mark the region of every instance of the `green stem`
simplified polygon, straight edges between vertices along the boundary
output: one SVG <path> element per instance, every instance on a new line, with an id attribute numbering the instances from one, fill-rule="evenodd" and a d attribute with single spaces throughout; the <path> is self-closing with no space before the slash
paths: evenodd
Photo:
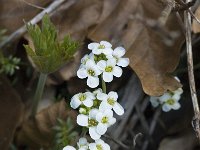
<path id="1" fill-rule="evenodd" d="M 31 117 L 34 117 L 37 111 L 38 106 L 39 102 L 41 99 L 45 84 L 47 78 L 47 74 L 40 73 L 39 79 L 38 82 L 36 91 L 34 97 L 33 101 L 33 105 L 32 110 Z"/>
<path id="2" fill-rule="evenodd" d="M 102 82 L 102 87 L 103 93 L 106 93 L 106 84 L 104 80 L 103 81 L 103 76 L 101 76 Z"/>

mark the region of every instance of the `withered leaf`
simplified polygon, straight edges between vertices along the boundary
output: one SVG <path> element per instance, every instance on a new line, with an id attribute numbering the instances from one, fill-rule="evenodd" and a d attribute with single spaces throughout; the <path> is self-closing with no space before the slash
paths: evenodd
<path id="1" fill-rule="evenodd" d="M 7 78 L 2 75 L 0 75 L 0 98 L 1 96 L 0 103 L 0 149 L 3 150 L 7 150 L 11 141 L 12 141 L 15 131 L 21 120 L 22 116 L 23 109 L 23 105 L 21 101 L 21 99 L 17 92 L 13 89 L 10 83 Z"/>
<path id="2" fill-rule="evenodd" d="M 63 101 L 56 103 L 42 110 L 38 113 L 37 114 L 33 120 L 33 118 L 25 119 L 23 123 L 21 129 L 18 133 L 16 139 L 17 144 L 20 145 L 27 145 L 32 148 L 36 148 L 36 149 L 40 147 L 48 148 L 49 147 L 53 144 L 54 136 L 55 135 L 54 132 L 53 127 L 56 125 L 57 121 L 58 118 L 62 120 L 66 120 L 69 116 L 70 117 L 74 120 L 75 120 L 76 112 L 71 109 L 69 110 L 68 111 L 67 106 L 64 100 Z"/>
<path id="3" fill-rule="evenodd" d="M 192 29 L 194 33 L 199 33 L 200 31 L 200 24 L 195 21 L 197 20 L 193 19 Z M 200 6 L 199 6 L 196 11 L 194 15 L 200 20 Z"/>
<path id="4" fill-rule="evenodd" d="M 163 9 L 162 4 L 155 0 L 149 0 L 151 1 L 144 0 L 140 1 L 134 0 L 125 0 L 120 2 L 114 11 L 100 24 L 91 31 L 88 37 L 94 41 L 108 40 L 108 41 L 116 41 L 117 44 L 121 43 L 128 51 L 126 56 L 130 58 L 130 66 L 136 73 L 140 79 L 144 90 L 147 94 L 156 96 L 161 95 L 168 90 L 175 90 L 182 85 L 173 78 L 170 74 L 174 71 L 179 61 L 180 51 L 180 46 L 183 40 L 183 36 L 180 36 L 174 40 L 172 45 L 168 46 L 158 33 L 160 31 L 155 31 L 141 23 L 139 20 L 131 20 L 130 17 L 136 15 L 140 15 L 144 18 L 151 19 L 158 19 L 159 15 Z M 174 31 L 180 34 L 180 28 L 176 22 L 176 19 L 174 15 L 171 15 L 168 19 L 167 23 L 165 28 L 170 31 Z M 152 7 L 149 6 L 151 3 Z"/>

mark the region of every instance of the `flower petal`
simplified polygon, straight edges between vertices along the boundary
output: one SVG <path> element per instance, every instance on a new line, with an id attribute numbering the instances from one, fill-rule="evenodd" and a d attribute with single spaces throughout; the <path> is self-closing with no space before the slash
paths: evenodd
<path id="1" fill-rule="evenodd" d="M 86 62 L 86 67 L 88 68 L 92 68 L 96 65 L 94 61 L 90 59 Z"/>
<path id="2" fill-rule="evenodd" d="M 88 144 L 87 139 L 82 137 L 82 138 L 79 139 L 78 144 L 79 145 L 84 145 Z"/>
<path id="3" fill-rule="evenodd" d="M 89 99 L 91 98 L 85 98 L 87 99 L 83 101 L 83 104 L 87 107 L 92 107 L 93 105 L 93 100 Z"/>
<path id="4" fill-rule="evenodd" d="M 122 69 L 120 67 L 116 66 L 113 68 L 113 75 L 117 77 L 120 77 L 122 74 Z"/>
<path id="5" fill-rule="evenodd" d="M 122 55 L 123 57 L 126 51 L 123 47 L 118 47 L 116 48 L 115 48 L 113 52 L 113 56 L 116 56 L 118 58 L 122 57 Z"/>
<path id="6" fill-rule="evenodd" d="M 159 98 L 160 102 L 162 103 L 167 101 L 167 100 L 171 98 L 171 95 L 168 93 L 166 93 L 160 97 Z"/>
<path id="7" fill-rule="evenodd" d="M 107 94 L 99 92 L 97 95 L 97 99 L 100 100 L 107 100 L 108 96 Z"/>
<path id="8" fill-rule="evenodd" d="M 99 122 L 101 122 L 103 117 L 105 116 L 101 113 L 103 112 L 99 112 L 96 116 L 96 120 Z"/>
<path id="9" fill-rule="evenodd" d="M 124 109 L 117 101 L 113 107 L 113 109 L 117 115 L 121 115 L 120 116 L 124 114 Z"/>
<path id="10" fill-rule="evenodd" d="M 162 107 L 162 110 L 165 112 L 169 112 L 171 109 L 170 105 L 166 104 L 165 103 Z"/>
<path id="11" fill-rule="evenodd" d="M 98 48 L 100 44 L 98 43 L 93 42 L 95 43 L 91 43 L 88 45 L 88 49 L 92 50 Z"/>
<path id="12" fill-rule="evenodd" d="M 106 61 L 104 60 L 102 60 L 97 63 L 97 67 L 101 70 L 104 71 L 106 67 Z"/>
<path id="13" fill-rule="evenodd" d="M 115 100 L 115 102 L 118 98 L 118 96 L 117 92 L 112 91 L 108 93 L 108 97 Z"/>
<path id="14" fill-rule="evenodd" d="M 107 66 L 113 66 L 113 68 L 116 64 L 117 63 L 115 58 L 110 58 L 112 59 L 108 59 L 107 62 Z"/>
<path id="15" fill-rule="evenodd" d="M 70 106 L 74 109 L 78 108 L 81 104 L 81 101 L 78 99 L 74 97 L 73 97 L 70 103 Z"/>
<path id="16" fill-rule="evenodd" d="M 100 139 L 101 135 L 97 133 L 96 128 L 97 127 L 90 127 L 89 130 L 90 137 L 95 140 Z"/>
<path id="17" fill-rule="evenodd" d="M 106 49 L 102 49 L 102 53 L 106 55 L 112 55 L 113 51 L 111 48 L 104 48 Z"/>
<path id="18" fill-rule="evenodd" d="M 87 77 L 87 72 L 85 68 L 80 68 L 77 72 L 77 76 L 81 79 L 83 79 Z"/>
<path id="19" fill-rule="evenodd" d="M 102 41 L 101 40 L 100 45 L 103 45 L 107 48 L 111 48 L 112 47 L 111 43 L 110 43 L 106 41 Z"/>
<path id="20" fill-rule="evenodd" d="M 96 48 L 92 50 L 92 54 L 93 53 L 97 55 L 101 54 L 102 53 L 102 49 L 100 49 Z"/>
<path id="21" fill-rule="evenodd" d="M 95 143 L 90 143 L 89 146 L 89 150 L 97 150 L 96 145 Z"/>
<path id="22" fill-rule="evenodd" d="M 91 88 L 96 88 L 99 84 L 99 79 L 100 78 L 96 77 L 89 76 L 87 80 L 87 85 Z"/>
<path id="23" fill-rule="evenodd" d="M 109 126 L 110 126 L 116 123 L 116 117 L 115 119 L 114 117 L 110 119 L 109 122 Z"/>
<path id="24" fill-rule="evenodd" d="M 62 149 L 64 150 L 77 150 L 72 146 L 67 146 Z"/>
<path id="25" fill-rule="evenodd" d="M 175 103 L 172 105 L 171 106 L 172 109 L 177 110 L 181 108 L 181 107 L 180 103 L 176 102 L 178 103 Z"/>
<path id="26" fill-rule="evenodd" d="M 128 66 L 130 61 L 129 62 L 129 58 L 119 58 L 117 62 L 117 65 L 123 67 L 127 67 Z"/>
<path id="27" fill-rule="evenodd" d="M 151 104 L 154 108 L 158 106 L 159 104 L 158 97 L 151 96 L 150 99 Z"/>
<path id="28" fill-rule="evenodd" d="M 105 124 L 99 123 L 97 126 L 97 133 L 101 135 L 104 135 L 105 134 L 107 130 L 107 126 Z"/>
<path id="29" fill-rule="evenodd" d="M 89 118 L 94 119 L 96 119 L 96 116 L 99 112 L 99 110 L 95 108 L 95 109 L 90 110 L 89 114 Z"/>
<path id="30" fill-rule="evenodd" d="M 111 82 L 113 79 L 113 74 L 110 72 L 103 72 L 103 80 L 106 82 Z"/>
<path id="31" fill-rule="evenodd" d="M 110 150 L 110 146 L 106 143 L 104 143 L 103 146 L 103 150 Z"/>
<path id="32" fill-rule="evenodd" d="M 103 114 L 105 115 L 103 116 L 106 116 L 110 118 L 114 117 L 113 116 L 113 111 L 110 109 L 106 109 L 108 110 L 105 110 Z"/>
<path id="33" fill-rule="evenodd" d="M 87 127 L 88 125 L 88 116 L 87 115 L 79 114 L 77 117 L 77 123 L 78 125 Z"/>
<path id="34" fill-rule="evenodd" d="M 99 110 L 103 112 L 108 109 L 112 109 L 112 106 L 107 103 L 107 101 L 103 101 L 103 103 L 102 101 L 99 107 Z"/>

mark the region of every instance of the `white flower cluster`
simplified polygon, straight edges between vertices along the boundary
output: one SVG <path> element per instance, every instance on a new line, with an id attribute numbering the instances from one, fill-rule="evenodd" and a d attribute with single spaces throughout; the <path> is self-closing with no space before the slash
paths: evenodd
<path id="1" fill-rule="evenodd" d="M 78 142 L 77 143 L 78 150 L 89 150 L 87 149 L 92 150 L 110 150 L 110 146 L 102 140 L 101 139 L 97 140 L 95 140 L 95 143 L 88 143 L 87 139 L 85 138 L 80 138 Z M 67 146 L 62 149 L 64 150 L 76 150 L 76 148 L 72 146 Z"/>
<path id="2" fill-rule="evenodd" d="M 114 111 L 118 115 L 124 115 L 124 108 L 117 102 L 118 96 L 117 92 L 112 91 L 107 94 L 100 88 L 92 92 L 79 93 L 73 96 L 71 100 L 70 105 L 73 109 L 79 109 L 79 114 L 77 117 L 77 124 L 83 127 L 88 128 L 90 137 L 96 142 L 89 144 L 85 138 L 81 138 L 77 144 L 78 150 L 110 150 L 110 146 L 100 139 L 102 135 L 104 135 L 109 127 L 113 125 L 117 121 L 113 116 Z M 77 72 L 77 76 L 82 79 L 87 78 L 87 85 L 92 88 L 96 88 L 99 84 L 99 75 L 103 83 L 110 82 L 113 80 L 113 76 L 118 77 L 122 76 L 122 71 L 121 67 L 126 67 L 129 63 L 129 58 L 122 58 L 125 54 L 125 49 L 122 47 L 118 47 L 113 50 L 112 46 L 109 42 L 105 41 L 101 41 L 100 43 L 92 43 L 88 45 L 88 49 L 93 50 L 89 55 L 85 55 L 81 60 L 81 65 Z M 75 148 L 71 146 L 67 146 L 62 150 L 75 150 Z"/>
<path id="3" fill-rule="evenodd" d="M 167 92 L 163 95 L 159 97 L 152 97 L 151 96 L 150 101 L 153 107 L 159 107 L 157 106 L 162 105 L 162 110 L 165 112 L 169 112 L 171 109 L 176 110 L 180 109 L 181 105 L 180 105 L 179 101 L 181 97 L 181 95 L 183 92 L 182 88 L 178 88 L 178 89 L 172 92 L 170 91 Z"/>
<path id="4" fill-rule="evenodd" d="M 121 67 L 127 67 L 129 64 L 129 59 L 127 58 L 122 58 L 125 54 L 125 49 L 122 47 L 117 47 L 113 51 L 112 46 L 109 42 L 105 41 L 101 41 L 100 43 L 92 43 L 88 45 L 88 49 L 93 51 L 88 55 L 86 55 L 82 58 L 81 62 L 81 66 L 77 72 L 77 76 L 82 79 L 87 78 L 87 85 L 92 88 L 96 88 L 99 84 L 99 75 L 102 75 L 104 81 L 106 82 L 110 82 L 113 80 L 113 76 L 118 77 L 122 76 L 122 71 Z"/>

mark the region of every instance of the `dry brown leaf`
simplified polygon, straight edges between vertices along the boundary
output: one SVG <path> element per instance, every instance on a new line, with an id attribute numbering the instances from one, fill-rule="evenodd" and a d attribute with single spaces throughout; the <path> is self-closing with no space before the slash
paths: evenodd
<path id="1" fill-rule="evenodd" d="M 53 127 L 56 125 L 57 121 L 58 118 L 64 120 L 65 120 L 69 117 L 70 117 L 75 120 L 76 112 L 71 109 L 69 110 L 67 110 L 67 105 L 64 100 L 60 102 L 56 103 L 44 109 L 38 113 L 37 114 L 35 118 L 36 119 L 28 119 L 23 122 L 21 130 L 18 133 L 16 139 L 17 144 L 20 145 L 27 145 L 33 148 L 46 147 L 46 148 L 53 144 L 53 140 L 54 136 Z"/>
<path id="2" fill-rule="evenodd" d="M 171 73 L 174 71 L 179 61 L 179 56 L 180 46 L 183 40 L 183 36 L 181 36 L 173 42 L 173 45 L 167 46 L 161 36 L 155 31 L 142 24 L 137 20 L 131 20 L 129 19 L 133 14 L 135 12 L 145 18 L 156 19 L 157 20 L 163 9 L 163 6 L 155 0 L 148 1 L 146 0 L 139 1 L 135 0 L 124 0 L 119 3 L 115 10 L 111 13 L 109 17 L 107 18 L 90 32 L 89 37 L 91 39 L 94 41 L 106 40 L 121 43 L 125 46 L 128 51 L 126 56 L 130 58 L 130 65 L 136 73 L 140 79 L 144 90 L 147 94 L 156 96 L 161 95 L 167 90 L 174 90 L 182 85 L 169 75 Z M 179 27 L 176 22 L 175 16 L 171 15 L 168 20 L 166 27 L 170 31 L 175 31 L 180 32 Z"/>
<path id="3" fill-rule="evenodd" d="M 22 104 L 20 96 L 17 93 L 12 87 L 10 83 L 7 78 L 1 75 L 0 76 L 0 98 L 1 96 L 0 103 L 0 149 L 3 150 L 7 150 L 11 141 L 12 141 L 14 133 L 21 120 L 22 113 L 23 109 L 23 104 Z"/>
<path id="4" fill-rule="evenodd" d="M 0 29 L 7 29 L 9 34 L 16 30 L 23 25 L 24 25 L 23 19 L 27 21 L 28 21 L 33 17 L 39 12 L 41 11 L 41 10 L 32 6 L 31 6 L 24 2 L 25 1 L 32 4 L 39 6 L 44 7 L 52 1 L 53 0 L 8 0 L 10 1 L 4 0 L 0 0 Z"/>
<path id="5" fill-rule="evenodd" d="M 199 33 L 200 31 L 200 24 L 195 21 L 195 19 L 193 19 L 192 29 L 194 33 Z M 200 20 L 200 6 L 199 6 L 194 15 Z"/>

